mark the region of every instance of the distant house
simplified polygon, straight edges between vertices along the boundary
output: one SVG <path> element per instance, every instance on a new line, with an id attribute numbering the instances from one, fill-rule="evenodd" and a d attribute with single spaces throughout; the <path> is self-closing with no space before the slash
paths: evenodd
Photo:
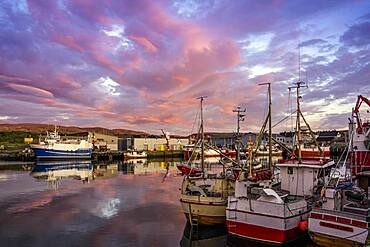
<path id="1" fill-rule="evenodd" d="M 339 131 L 335 130 L 331 130 L 329 131 L 320 131 L 317 133 L 318 135 L 316 139 L 317 142 L 323 145 L 329 145 L 333 143 L 346 143 L 348 139 L 348 130 L 341 130 Z"/>
<path id="2" fill-rule="evenodd" d="M 293 145 L 295 136 L 295 132 L 288 131 L 290 132 L 280 132 L 278 138 L 277 136 L 278 141 L 279 141 L 286 145 Z"/>
<path id="3" fill-rule="evenodd" d="M 236 133 L 232 132 L 206 132 L 205 134 L 204 132 L 205 138 L 205 140 L 212 145 L 220 148 L 222 147 L 235 148 Z M 255 133 L 249 132 L 247 133 L 240 133 L 240 138 L 242 145 L 247 145 L 248 143 L 253 144 L 257 141 L 256 140 L 257 134 Z M 196 141 L 198 137 L 198 133 L 195 133 L 189 136 L 190 143 L 191 142 L 192 143 Z"/>

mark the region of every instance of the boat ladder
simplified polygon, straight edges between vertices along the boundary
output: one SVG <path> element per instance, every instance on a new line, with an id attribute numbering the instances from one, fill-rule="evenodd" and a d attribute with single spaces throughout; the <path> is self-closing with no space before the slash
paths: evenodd
<path id="1" fill-rule="evenodd" d="M 229 213 L 228 218 L 232 220 L 238 219 L 237 218 L 237 204 L 238 200 L 236 199 L 232 200 L 230 200 L 229 203 Z"/>
<path id="2" fill-rule="evenodd" d="M 191 231 L 191 238 L 190 238 L 192 241 L 192 235 L 193 237 L 195 233 L 196 239 L 199 239 L 199 215 L 200 214 L 192 212 L 194 213 L 190 213 L 190 217 Z"/>

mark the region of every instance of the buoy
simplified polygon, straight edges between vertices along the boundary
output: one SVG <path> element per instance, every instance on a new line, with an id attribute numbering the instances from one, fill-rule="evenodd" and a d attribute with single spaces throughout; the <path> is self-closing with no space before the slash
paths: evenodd
<path id="1" fill-rule="evenodd" d="M 298 227 L 301 231 L 306 232 L 308 229 L 308 221 L 306 220 L 302 221 L 300 221 L 298 225 Z"/>

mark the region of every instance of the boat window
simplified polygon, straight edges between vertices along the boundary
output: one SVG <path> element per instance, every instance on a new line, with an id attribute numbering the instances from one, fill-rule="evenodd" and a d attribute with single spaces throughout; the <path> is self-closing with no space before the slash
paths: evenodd
<path id="1" fill-rule="evenodd" d="M 293 174 L 293 167 L 288 167 L 288 174 Z"/>

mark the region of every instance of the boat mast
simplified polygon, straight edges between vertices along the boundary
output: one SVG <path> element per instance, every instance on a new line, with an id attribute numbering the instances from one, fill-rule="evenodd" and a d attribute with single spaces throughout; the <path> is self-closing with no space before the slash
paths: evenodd
<path id="1" fill-rule="evenodd" d="M 257 85 L 268 85 L 268 102 L 269 106 L 268 115 L 269 128 L 268 132 L 269 152 L 269 169 L 272 169 L 272 108 L 271 83 L 262 83 Z"/>
<path id="2" fill-rule="evenodd" d="M 296 118 L 297 124 L 296 122 L 297 131 L 296 129 L 297 135 L 298 154 L 298 158 L 299 164 L 301 161 L 301 142 L 300 144 L 301 136 L 300 117 L 301 113 L 300 108 L 300 85 L 304 83 L 302 82 L 301 81 L 301 76 L 300 78 L 301 68 L 301 45 L 299 40 L 298 51 L 298 80 L 296 84 L 297 86 L 297 94 L 296 98 L 297 104 L 297 120 Z"/>
<path id="3" fill-rule="evenodd" d="M 300 117 L 302 113 L 301 114 L 300 105 L 300 98 L 301 100 L 300 91 L 301 85 L 305 84 L 304 82 L 300 81 L 299 81 L 295 83 L 296 85 L 297 86 L 289 87 L 289 89 L 295 88 L 296 90 L 296 102 L 297 106 L 296 115 L 296 131 L 295 131 L 297 143 L 297 148 L 298 154 L 297 158 L 300 163 L 301 159 L 301 132 Z"/>
<path id="4" fill-rule="evenodd" d="M 271 83 L 268 83 L 269 101 L 269 168 L 271 171 L 272 167 L 272 109 L 271 88 Z"/>
<path id="5" fill-rule="evenodd" d="M 201 165 L 203 176 L 204 178 L 204 129 L 203 112 L 203 100 L 208 97 L 206 96 L 201 96 L 196 99 L 200 99 L 200 107 L 201 111 L 200 114 L 200 118 L 201 124 L 200 122 L 201 134 Z"/>
<path id="6" fill-rule="evenodd" d="M 300 118 L 301 113 L 300 106 L 300 86 L 303 82 L 298 81 L 297 84 L 297 94 L 296 98 L 297 102 L 297 136 L 298 154 L 298 160 L 300 163 L 301 159 L 301 135 Z"/>
<path id="7" fill-rule="evenodd" d="M 237 106 L 236 109 L 235 109 L 232 111 L 237 113 L 237 136 L 236 140 L 237 150 L 237 164 L 240 165 L 240 142 L 241 144 L 240 137 L 240 121 L 244 121 L 245 114 L 240 114 L 246 112 L 246 108 L 242 109 L 241 108 L 240 106 Z"/>

